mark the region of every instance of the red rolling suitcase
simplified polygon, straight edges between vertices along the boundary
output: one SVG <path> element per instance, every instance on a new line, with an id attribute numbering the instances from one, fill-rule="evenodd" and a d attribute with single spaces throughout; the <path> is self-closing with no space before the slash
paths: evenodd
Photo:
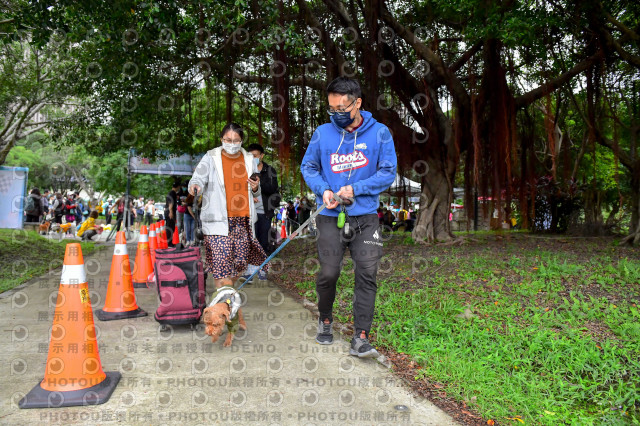
<path id="1" fill-rule="evenodd" d="M 193 326 L 199 322 L 206 303 L 205 299 L 206 281 L 199 247 L 181 248 L 183 247 L 156 250 L 156 261 L 154 265 L 159 299 L 159 305 L 154 316 L 157 321 L 164 326 L 169 325 L 176 325 L 189 324 Z"/>

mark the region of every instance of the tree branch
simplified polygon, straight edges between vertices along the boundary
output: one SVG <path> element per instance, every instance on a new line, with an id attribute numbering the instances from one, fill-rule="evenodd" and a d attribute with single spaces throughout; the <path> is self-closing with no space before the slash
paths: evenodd
<path id="1" fill-rule="evenodd" d="M 7 135 L 15 135 L 21 128 L 26 119 L 30 109 L 32 108 L 31 104 L 27 104 L 24 109 L 23 114 L 6 129 L 3 133 L 5 133 L 4 136 L 5 140 L 7 137 Z"/>
<path id="2" fill-rule="evenodd" d="M 576 98 L 572 91 L 568 90 L 568 93 L 572 100 L 573 104 L 585 123 L 589 128 L 593 130 L 596 141 L 601 145 L 610 149 L 613 151 L 614 149 L 613 142 L 604 136 L 597 126 L 593 126 L 589 121 L 588 118 L 582 108 L 580 107 Z M 630 155 L 623 151 L 617 150 L 617 155 L 620 162 L 622 164 L 630 170 L 633 170 L 634 162 Z"/>
<path id="3" fill-rule="evenodd" d="M 317 28 L 321 33 L 322 39 L 329 53 L 326 57 L 326 62 L 333 62 L 339 69 L 343 69 L 346 61 L 344 57 L 333 41 L 331 36 L 317 18 L 312 11 L 307 5 L 307 0 L 297 0 L 297 4 L 304 13 L 305 19 L 313 28 Z M 325 67 L 329 72 L 329 66 Z"/>
<path id="4" fill-rule="evenodd" d="M 3 123 L 4 127 L 5 128 L 0 131 L 0 139 L 4 137 L 4 136 L 8 131 L 12 125 L 13 121 L 20 110 L 21 109 L 21 105 L 19 103 L 19 105 L 16 109 L 11 111 L 10 115 L 6 116 L 5 115 L 5 119 Z"/>
<path id="5" fill-rule="evenodd" d="M 54 123 L 51 121 L 45 121 L 43 122 L 30 122 L 24 125 L 23 127 L 27 127 L 43 125 Z"/>
<path id="6" fill-rule="evenodd" d="M 449 70 L 454 73 L 456 72 L 482 48 L 483 44 L 480 40 L 469 49 L 462 54 L 462 56 L 449 66 Z"/>
<path id="7" fill-rule="evenodd" d="M 617 27 L 627 38 L 631 40 L 636 41 L 640 40 L 640 36 L 634 31 L 623 24 L 614 18 L 610 13 L 605 11 L 606 16 L 608 21 Z"/>
<path id="8" fill-rule="evenodd" d="M 616 51 L 620 56 L 623 59 L 634 66 L 640 69 L 640 56 L 631 54 L 625 50 L 619 42 L 615 40 L 611 34 L 604 28 L 600 28 L 600 34 L 603 36 L 608 47 Z"/>
<path id="9" fill-rule="evenodd" d="M 515 104 L 516 108 L 522 108 L 541 98 L 554 91 L 569 81 L 576 76 L 603 59 L 604 59 L 604 54 L 603 50 L 599 50 L 598 52 L 575 65 L 574 67 L 560 75 L 542 84 L 538 87 L 526 93 L 515 98 Z"/>
<path id="10" fill-rule="evenodd" d="M 353 23 L 352 23 L 348 13 L 341 1 L 327 0 L 323 0 L 327 6 L 339 19 L 339 20 L 344 27 L 354 27 Z"/>
<path id="11" fill-rule="evenodd" d="M 408 29 L 393 17 L 387 8 L 384 5 L 381 17 L 389 26 L 415 50 L 417 54 L 427 62 L 435 73 L 446 85 L 452 95 L 460 105 L 470 105 L 470 98 L 461 82 L 449 69 L 444 63 L 441 57 L 423 43 Z M 437 87 L 430 74 L 425 77 L 430 86 Z"/>
<path id="12" fill-rule="evenodd" d="M 291 86 L 305 86 L 320 91 L 324 91 L 326 87 L 326 83 L 321 80 L 300 76 L 290 79 L 288 85 Z M 249 83 L 257 83 L 273 85 L 273 78 L 254 75 L 247 75 L 234 72 L 233 74 L 233 78 L 242 82 Z M 211 60 L 207 58 L 207 62 L 214 70 L 221 72 L 225 72 L 229 70 L 226 65 L 215 62 L 211 62 Z"/>
<path id="13" fill-rule="evenodd" d="M 40 124 L 38 126 L 23 132 L 16 136 L 15 140 L 19 140 L 28 136 L 45 128 L 47 124 Z"/>
<path id="14" fill-rule="evenodd" d="M 320 91 L 324 91 L 326 87 L 326 83 L 322 80 L 314 79 L 306 77 L 304 79 L 300 76 L 301 77 L 296 77 L 289 80 L 288 86 L 305 86 Z M 265 83 L 273 85 L 273 82 L 271 78 L 259 76 L 249 75 L 241 75 L 234 72 L 234 78 L 240 81 L 250 83 Z"/>
<path id="15" fill-rule="evenodd" d="M 413 97 L 417 94 L 421 92 L 420 84 L 404 67 L 392 50 L 388 45 L 383 45 L 382 50 L 384 59 L 391 61 L 396 69 L 394 73 L 385 77 L 390 86 L 398 95 L 401 101 L 416 121 L 422 124 L 423 115 L 423 111 L 417 111 L 412 104 Z"/>

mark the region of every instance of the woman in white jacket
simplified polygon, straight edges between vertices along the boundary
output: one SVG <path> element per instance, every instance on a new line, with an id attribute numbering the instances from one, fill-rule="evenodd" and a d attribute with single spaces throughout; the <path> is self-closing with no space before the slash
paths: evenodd
<path id="1" fill-rule="evenodd" d="M 221 281 L 226 278 L 234 281 L 246 268 L 248 264 L 259 265 L 266 259 L 266 255 L 255 236 L 254 225 L 257 219 L 253 198 L 261 195 L 259 177 L 250 178 L 258 170 L 253 155 L 244 150 L 241 146 L 244 135 L 242 128 L 234 123 L 228 123 L 221 132 L 222 145 L 207 152 L 198 165 L 189 184 L 188 190 L 192 195 L 203 194 L 202 207 L 200 215 L 203 229 L 206 255 L 205 270 L 214 277 L 217 289 L 221 286 Z M 262 269 L 266 272 L 269 264 Z"/>

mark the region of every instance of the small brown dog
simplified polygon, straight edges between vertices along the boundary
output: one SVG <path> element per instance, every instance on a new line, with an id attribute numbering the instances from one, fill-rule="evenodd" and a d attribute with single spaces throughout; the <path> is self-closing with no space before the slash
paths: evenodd
<path id="1" fill-rule="evenodd" d="M 45 221 L 39 225 L 39 233 L 42 235 L 47 235 L 51 226 L 51 221 Z"/>
<path id="2" fill-rule="evenodd" d="M 205 334 L 209 335 L 214 343 L 217 341 L 227 325 L 228 334 L 223 346 L 227 347 L 231 345 L 237 329 L 247 330 L 242 311 L 239 307 L 240 296 L 233 291 L 233 283 L 228 279 L 222 281 L 223 287 L 220 287 L 208 307 L 203 310 L 203 321 L 205 325 Z M 237 310 L 234 315 L 231 313 Z"/>

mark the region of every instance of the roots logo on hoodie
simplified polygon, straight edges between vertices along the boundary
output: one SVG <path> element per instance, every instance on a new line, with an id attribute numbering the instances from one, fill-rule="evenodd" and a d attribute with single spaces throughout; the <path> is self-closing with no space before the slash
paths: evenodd
<path id="1" fill-rule="evenodd" d="M 361 168 L 366 166 L 369 162 L 368 158 L 364 154 L 363 152 L 357 150 L 352 153 L 348 154 L 339 154 L 335 153 L 331 155 L 330 159 L 331 169 L 334 173 L 338 173 L 342 172 L 346 170 L 355 169 Z"/>

